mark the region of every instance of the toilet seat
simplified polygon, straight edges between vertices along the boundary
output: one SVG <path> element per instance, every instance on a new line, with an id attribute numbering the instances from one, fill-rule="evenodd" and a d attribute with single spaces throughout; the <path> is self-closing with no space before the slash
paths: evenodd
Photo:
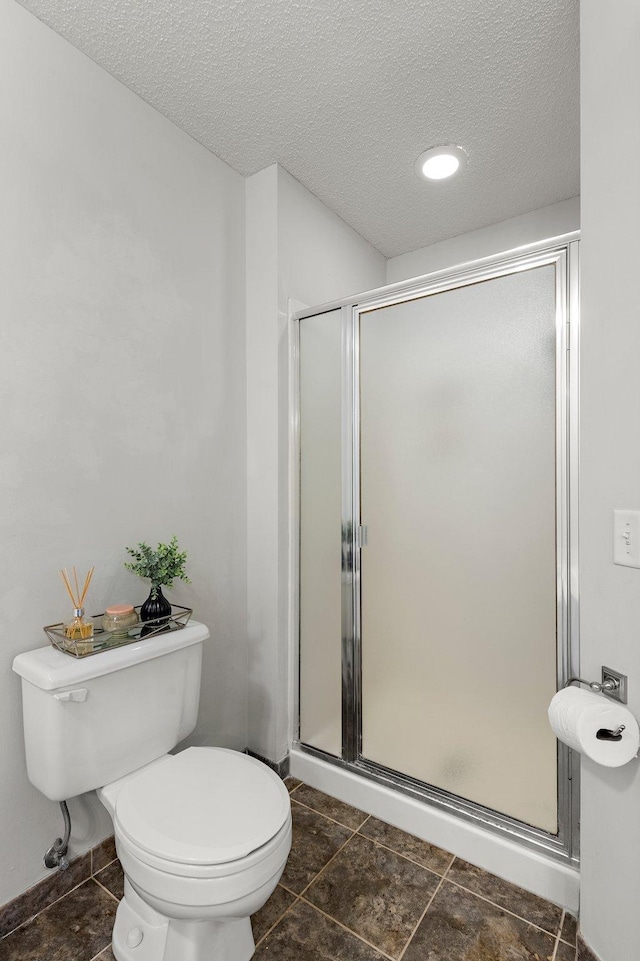
<path id="1" fill-rule="evenodd" d="M 176 755 L 169 755 L 160 762 L 149 766 L 122 786 L 116 800 L 114 818 L 115 835 L 137 859 L 173 874 L 200 877 L 235 873 L 234 866 L 240 871 L 244 859 L 259 861 L 268 856 L 278 835 L 286 832 L 290 818 L 290 802 L 287 790 L 280 778 L 264 764 L 244 754 L 220 748 L 190 748 Z"/>

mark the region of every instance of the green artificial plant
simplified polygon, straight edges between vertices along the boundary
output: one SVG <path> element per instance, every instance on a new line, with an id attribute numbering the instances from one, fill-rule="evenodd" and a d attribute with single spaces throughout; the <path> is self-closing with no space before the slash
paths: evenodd
<path id="1" fill-rule="evenodd" d="M 151 598 L 156 599 L 159 587 L 172 587 L 174 579 L 179 579 L 187 583 L 191 583 L 185 571 L 185 565 L 187 556 L 186 552 L 179 551 L 177 538 L 174 534 L 169 544 L 159 543 L 155 551 L 144 542 L 139 543 L 136 548 L 126 548 L 127 553 L 134 558 L 134 562 L 124 562 L 126 568 L 141 577 L 151 580 Z"/>

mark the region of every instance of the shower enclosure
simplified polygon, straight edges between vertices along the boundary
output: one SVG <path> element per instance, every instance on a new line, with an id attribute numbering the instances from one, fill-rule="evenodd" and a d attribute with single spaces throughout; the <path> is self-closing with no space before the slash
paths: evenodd
<path id="1" fill-rule="evenodd" d="M 577 439 L 577 240 L 571 238 L 493 262 L 481 262 L 368 294 L 351 302 L 300 312 L 295 319 L 299 485 L 299 664 L 297 749 L 510 838 L 547 856 L 571 862 L 577 858 L 573 782 L 578 775 L 570 751 L 557 743 L 546 718 L 549 700 L 577 665 L 576 480 L 572 456 Z"/>

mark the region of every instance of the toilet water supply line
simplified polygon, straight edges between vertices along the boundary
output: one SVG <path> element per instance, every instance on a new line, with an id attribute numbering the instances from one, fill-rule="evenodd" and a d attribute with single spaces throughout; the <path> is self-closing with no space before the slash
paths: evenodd
<path id="1" fill-rule="evenodd" d="M 61 870 L 65 870 L 69 867 L 69 863 L 66 857 L 71 831 L 71 821 L 66 801 L 61 801 L 60 805 L 64 819 L 65 831 L 63 838 L 57 838 L 53 844 L 44 855 L 43 862 L 47 868 L 53 868 L 57 867 Z"/>

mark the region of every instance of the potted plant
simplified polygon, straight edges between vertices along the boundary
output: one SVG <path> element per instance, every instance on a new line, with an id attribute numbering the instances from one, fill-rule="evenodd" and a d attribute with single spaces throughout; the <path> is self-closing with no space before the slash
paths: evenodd
<path id="1" fill-rule="evenodd" d="M 155 550 L 142 541 L 136 548 L 125 548 L 134 561 L 124 563 L 126 568 L 139 576 L 151 580 L 151 588 L 148 598 L 140 608 L 141 621 L 156 621 L 161 622 L 168 619 L 171 614 L 171 604 L 161 591 L 163 587 L 172 587 L 175 578 L 190 584 L 185 568 L 187 554 L 179 550 L 177 538 L 174 534 L 168 545 L 159 543 Z"/>

